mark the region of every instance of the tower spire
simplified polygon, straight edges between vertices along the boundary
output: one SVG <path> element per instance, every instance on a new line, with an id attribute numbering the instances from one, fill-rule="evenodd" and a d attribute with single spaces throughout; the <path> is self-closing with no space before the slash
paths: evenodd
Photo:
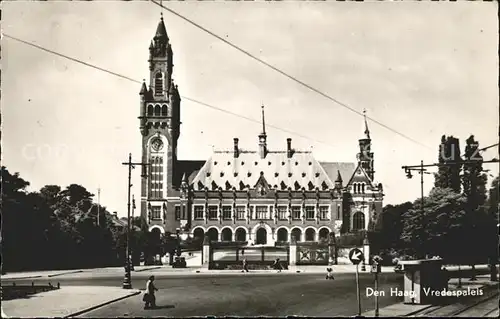
<path id="1" fill-rule="evenodd" d="M 363 113 L 364 119 L 365 128 L 364 135 L 365 133 L 365 138 L 370 139 L 370 133 L 368 127 L 366 116 L 366 109 L 363 109 Z"/>
<path id="2" fill-rule="evenodd" d="M 263 103 L 261 107 L 262 111 L 262 135 L 266 135 L 265 126 L 265 116 L 264 107 Z"/>
<path id="3" fill-rule="evenodd" d="M 264 110 L 264 106 L 263 103 L 261 108 L 262 110 L 262 133 L 258 135 L 259 139 L 259 149 L 260 157 L 264 159 L 267 154 L 267 140 L 266 142 L 267 136 L 265 130 L 265 119 Z"/>

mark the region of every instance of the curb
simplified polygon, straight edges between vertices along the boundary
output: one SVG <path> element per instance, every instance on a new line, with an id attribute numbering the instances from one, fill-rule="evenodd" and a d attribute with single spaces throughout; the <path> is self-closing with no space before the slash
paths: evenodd
<path id="1" fill-rule="evenodd" d="M 134 270 L 134 272 L 140 272 L 147 271 L 151 270 L 158 269 L 162 268 L 162 266 L 158 266 L 156 267 L 155 267 L 143 269 Z"/>
<path id="2" fill-rule="evenodd" d="M 4 278 L 1 279 L 5 280 L 13 280 L 28 279 L 41 278 L 44 276 L 40 275 L 35 275 L 37 276 L 32 276 L 20 277 Z"/>
<path id="3" fill-rule="evenodd" d="M 46 276 L 49 277 L 49 278 L 63 275 L 77 273 L 81 273 L 85 271 L 82 270 L 74 270 L 76 271 L 71 271 L 55 274 L 50 274 Z"/>
<path id="4" fill-rule="evenodd" d="M 138 290 L 125 296 L 120 297 L 97 305 L 88 308 L 69 315 L 62 317 L 65 318 L 70 318 L 75 317 L 94 310 L 101 307 L 105 306 L 118 301 L 140 294 L 141 292 L 142 291 Z"/>

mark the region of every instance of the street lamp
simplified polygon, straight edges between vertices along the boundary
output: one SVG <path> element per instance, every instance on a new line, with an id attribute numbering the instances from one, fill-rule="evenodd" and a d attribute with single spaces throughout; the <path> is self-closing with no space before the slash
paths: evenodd
<path id="1" fill-rule="evenodd" d="M 128 162 L 121 163 L 128 166 L 128 191 L 127 214 L 127 222 L 126 245 L 126 254 L 125 271 L 125 275 L 122 287 L 125 289 L 132 289 L 131 278 L 130 253 L 130 231 L 131 221 L 130 223 L 131 217 L 131 186 L 132 188 L 131 179 L 131 172 L 135 165 L 146 166 L 150 164 L 146 163 L 132 163 L 132 157 L 129 152 L 129 157 Z"/>
<path id="2" fill-rule="evenodd" d="M 423 160 L 421 160 L 421 162 L 420 167 L 414 167 L 402 166 L 405 170 L 406 175 L 408 179 L 410 179 L 414 176 L 410 173 L 413 171 L 418 171 L 421 176 L 421 210 L 422 216 L 426 216 L 424 214 L 424 193 L 423 189 L 424 183 L 423 175 L 426 174 L 433 174 L 429 172 L 428 173 L 424 167 Z"/>

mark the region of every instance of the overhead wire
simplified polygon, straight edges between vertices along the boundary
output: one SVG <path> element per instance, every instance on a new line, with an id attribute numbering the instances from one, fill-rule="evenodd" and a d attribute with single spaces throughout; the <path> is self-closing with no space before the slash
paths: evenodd
<path id="1" fill-rule="evenodd" d="M 335 103 L 361 116 L 365 116 L 363 113 L 355 109 L 344 103 L 304 82 L 261 59 L 211 31 L 190 19 L 173 10 L 154 0 L 148 0 L 165 10 L 214 37 L 245 55 L 282 75 L 291 80 L 322 96 Z M 432 148 L 400 132 L 379 121 L 367 116 L 366 117 L 367 119 L 380 126 L 427 149 L 432 149 Z"/>
<path id="2" fill-rule="evenodd" d="M 19 42 L 33 47 L 43 51 L 69 60 L 74 62 L 106 73 L 135 83 L 141 84 L 143 82 L 121 74 L 109 70 L 81 60 L 55 51 L 22 39 L 3 33 L 2 36 Z M 237 113 L 220 108 L 193 98 L 181 95 L 181 98 L 206 107 L 228 114 L 253 122 L 260 124 L 260 121 Z M 271 124 L 267 124 L 266 126 L 287 133 L 321 144 L 331 147 L 336 147 L 331 144 L 307 136 L 293 131 L 281 128 L 277 126 Z"/>

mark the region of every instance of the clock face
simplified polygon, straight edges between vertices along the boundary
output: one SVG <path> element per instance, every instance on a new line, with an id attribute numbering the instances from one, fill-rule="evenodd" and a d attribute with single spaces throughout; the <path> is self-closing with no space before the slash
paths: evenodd
<path id="1" fill-rule="evenodd" d="M 151 142 L 151 146 L 154 151 L 160 151 L 163 147 L 163 143 L 161 139 L 160 138 L 156 138 Z"/>

